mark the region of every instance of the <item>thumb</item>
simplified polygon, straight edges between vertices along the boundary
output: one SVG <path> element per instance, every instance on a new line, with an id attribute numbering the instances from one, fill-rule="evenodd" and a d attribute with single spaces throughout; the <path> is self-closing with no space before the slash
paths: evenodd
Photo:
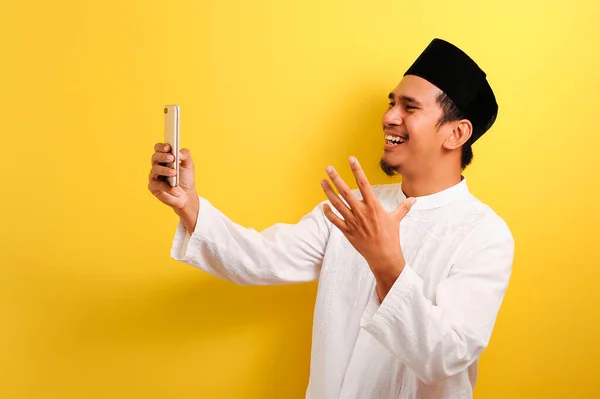
<path id="1" fill-rule="evenodd" d="M 401 202 L 395 212 L 394 212 L 397 217 L 399 221 L 403 219 L 410 210 L 416 201 L 416 199 L 412 197 L 408 198 Z"/>
<path id="2" fill-rule="evenodd" d="M 191 153 L 188 149 L 181 149 L 180 151 L 179 158 L 181 162 L 181 166 L 184 168 L 192 166 L 193 164 Z"/>

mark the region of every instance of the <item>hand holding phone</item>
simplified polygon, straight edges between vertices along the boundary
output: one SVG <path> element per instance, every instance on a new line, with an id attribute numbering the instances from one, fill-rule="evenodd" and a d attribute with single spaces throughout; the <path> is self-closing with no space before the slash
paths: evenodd
<path id="1" fill-rule="evenodd" d="M 199 199 L 195 189 L 194 176 L 194 165 L 191 153 L 188 149 L 182 149 L 180 142 L 180 111 L 178 105 L 167 105 L 163 107 L 164 119 L 164 141 L 155 144 L 152 156 L 152 167 L 149 175 L 148 186 L 149 191 L 163 203 L 173 208 L 180 217 L 185 227 L 190 233 L 194 231 L 196 220 L 199 210 Z"/>

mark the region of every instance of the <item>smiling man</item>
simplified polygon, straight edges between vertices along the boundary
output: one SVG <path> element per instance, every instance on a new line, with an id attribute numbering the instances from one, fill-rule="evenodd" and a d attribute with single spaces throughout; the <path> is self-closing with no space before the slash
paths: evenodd
<path id="1" fill-rule="evenodd" d="M 402 183 L 371 186 L 354 156 L 349 161 L 359 189 L 351 190 L 332 166 L 327 168 L 328 178 L 320 182 L 327 198 L 295 224 L 276 224 L 260 232 L 236 224 L 195 191 L 193 162 L 189 150 L 182 150 L 180 186 L 172 189 L 158 177 L 174 173 L 159 163 L 172 161 L 167 145 L 156 144 L 148 188 L 161 202 L 173 208 L 179 218 L 171 252 L 173 258 L 199 268 L 215 276 L 239 284 L 265 285 L 319 281 L 314 317 L 310 378 L 306 394 L 308 399 L 429 399 L 472 398 L 477 374 L 477 361 L 487 346 L 510 278 L 514 253 L 514 240 L 504 220 L 470 193 L 462 172 L 472 159 L 471 145 L 494 124 L 498 107 L 485 73 L 460 48 L 437 38 L 421 54 L 389 96 L 390 104 L 382 119 L 385 142 L 380 166 L 387 175 L 402 174 Z"/>

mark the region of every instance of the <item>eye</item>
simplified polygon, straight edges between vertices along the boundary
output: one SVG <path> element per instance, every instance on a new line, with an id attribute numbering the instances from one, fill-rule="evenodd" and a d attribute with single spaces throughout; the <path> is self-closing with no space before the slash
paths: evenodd
<path id="1" fill-rule="evenodd" d="M 410 105 L 406 105 L 405 108 L 407 110 L 413 110 L 418 108 Z"/>
<path id="2" fill-rule="evenodd" d="M 395 106 L 395 103 L 393 102 L 389 102 L 388 106 L 391 108 Z"/>

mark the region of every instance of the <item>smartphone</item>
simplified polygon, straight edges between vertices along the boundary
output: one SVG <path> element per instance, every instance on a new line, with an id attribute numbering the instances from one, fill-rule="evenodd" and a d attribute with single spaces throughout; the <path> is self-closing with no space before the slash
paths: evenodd
<path id="1" fill-rule="evenodd" d="M 174 155 L 175 162 L 165 163 L 165 166 L 176 169 L 176 175 L 166 177 L 166 180 L 171 187 L 179 186 L 179 175 L 180 169 L 179 162 L 180 140 L 180 109 L 179 105 L 165 105 L 163 110 L 164 114 L 164 142 L 170 145 L 172 155 Z"/>

